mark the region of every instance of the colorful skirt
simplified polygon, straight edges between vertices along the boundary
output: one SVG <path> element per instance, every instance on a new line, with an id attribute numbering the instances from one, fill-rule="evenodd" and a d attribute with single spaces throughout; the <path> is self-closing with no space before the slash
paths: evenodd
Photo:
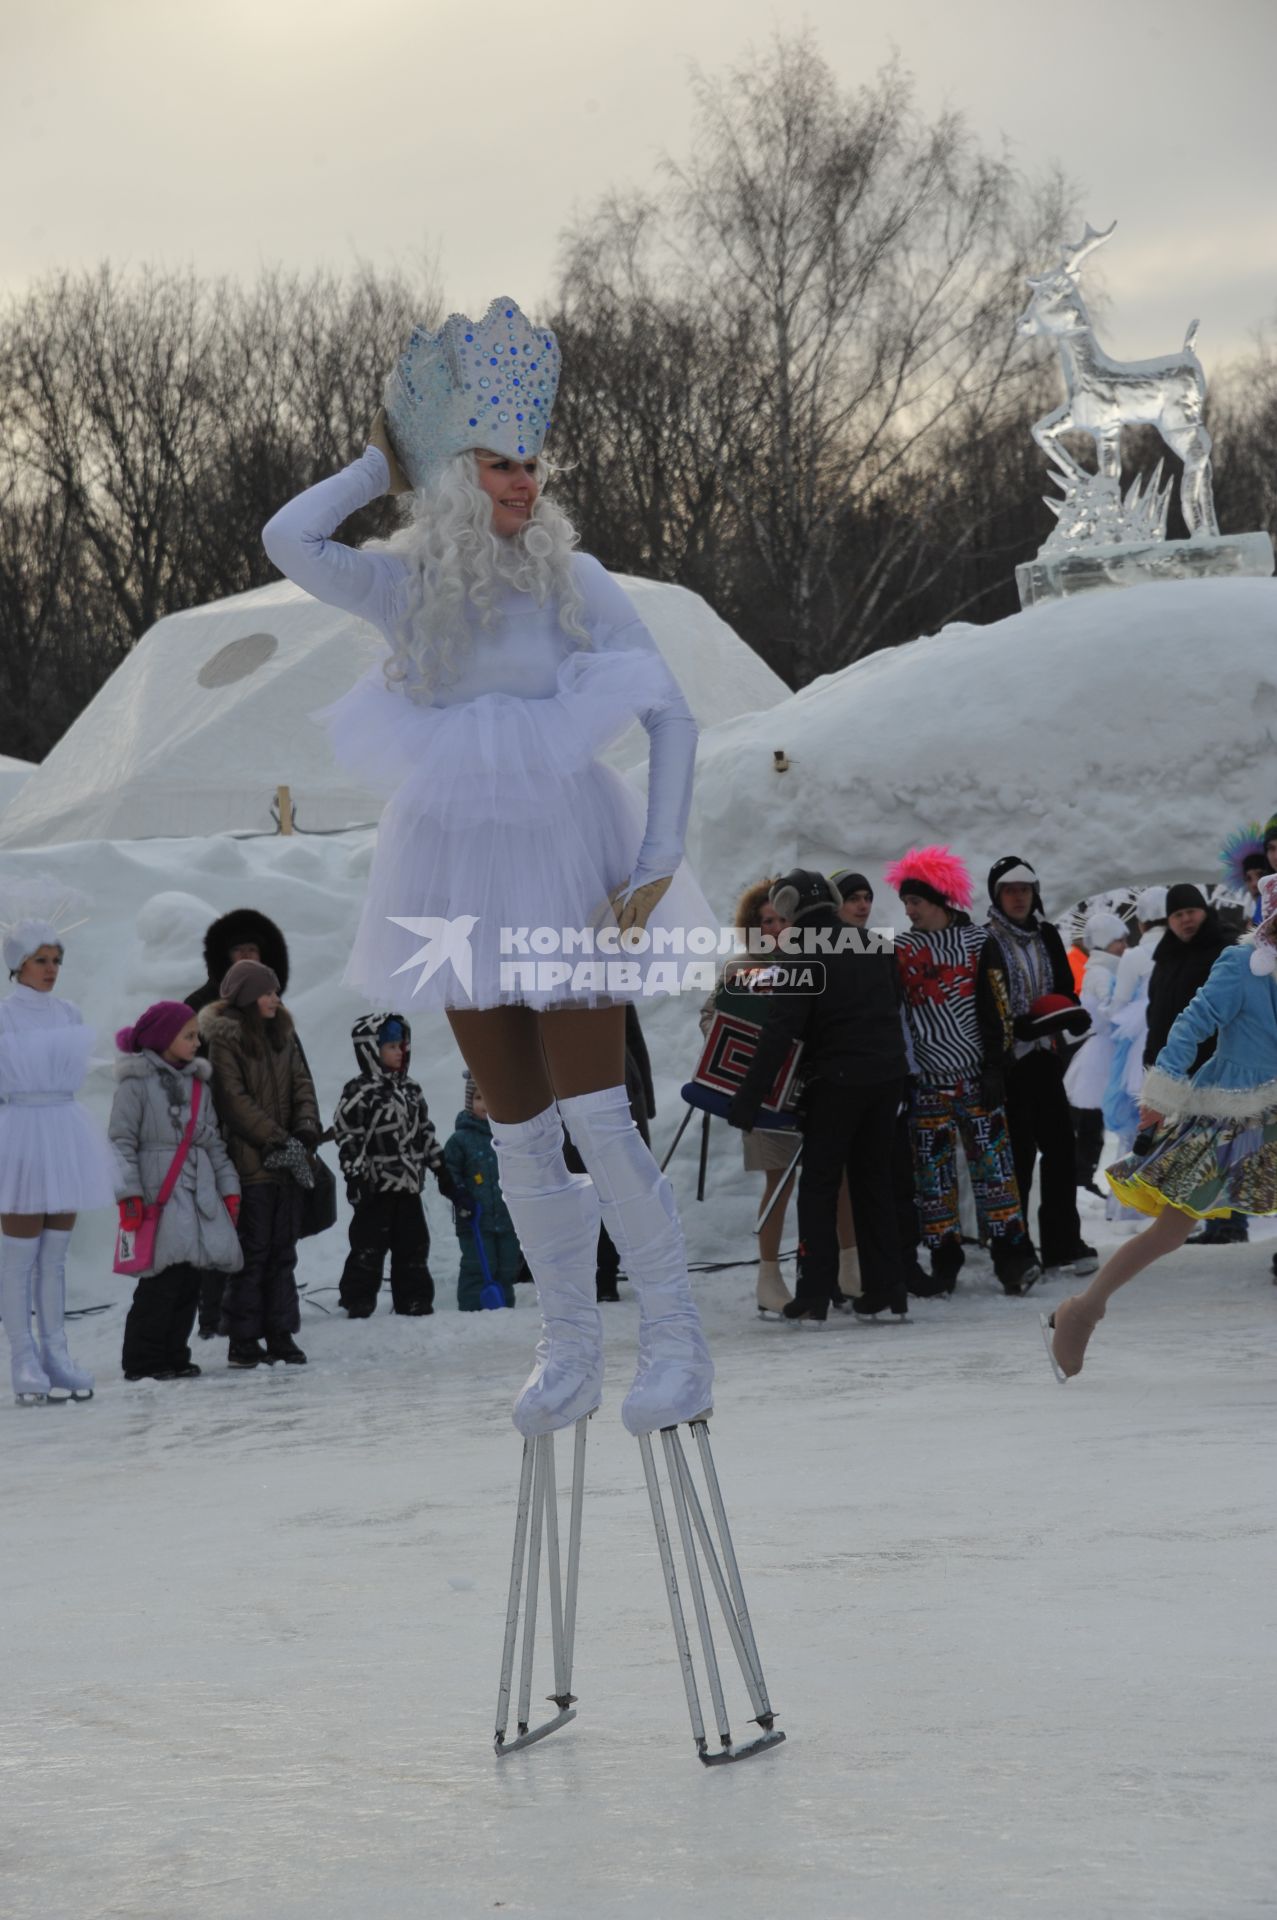
<path id="1" fill-rule="evenodd" d="M 1218 1218 L 1233 1212 L 1258 1216 L 1277 1214 L 1277 1106 L 1254 1118 L 1226 1119 L 1187 1114 L 1160 1130 L 1148 1155 L 1130 1154 L 1105 1171 L 1114 1193 L 1126 1205 L 1146 1215 L 1157 1216 L 1168 1204 L 1197 1218 Z"/>

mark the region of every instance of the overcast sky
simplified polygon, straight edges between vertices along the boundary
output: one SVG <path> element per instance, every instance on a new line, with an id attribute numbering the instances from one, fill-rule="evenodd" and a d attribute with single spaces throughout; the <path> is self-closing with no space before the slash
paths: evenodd
<path id="1" fill-rule="evenodd" d="M 959 107 L 984 140 L 1007 136 L 1015 162 L 1030 174 L 1056 161 L 1084 188 L 1084 212 L 1097 227 L 1120 221 L 1105 254 L 1106 345 L 1126 357 L 1175 349 L 1190 317 L 1201 316 L 1200 351 L 1208 369 L 1245 347 L 1252 329 L 1277 315 L 1277 0 L 947 0 L 808 0 L 804 9 L 760 0 L 469 0 L 0 0 L 0 290 L 13 294 L 50 269 L 159 262 L 251 277 L 260 265 L 404 265 L 437 256 L 447 305 L 472 311 L 506 291 L 534 310 L 551 286 L 559 231 L 607 187 L 650 184 L 662 151 L 684 152 L 693 129 L 690 68 L 720 69 L 805 21 L 842 83 L 868 80 L 895 48 L 915 75 L 924 108 Z"/>

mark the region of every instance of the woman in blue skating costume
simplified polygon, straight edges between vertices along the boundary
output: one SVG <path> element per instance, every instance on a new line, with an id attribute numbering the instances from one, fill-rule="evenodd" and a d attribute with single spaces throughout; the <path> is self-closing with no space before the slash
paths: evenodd
<path id="1" fill-rule="evenodd" d="M 1237 1212 L 1248 1215 L 1277 1214 L 1277 873 L 1261 882 L 1262 919 L 1250 940 L 1221 952 L 1204 984 L 1172 1026 L 1168 1040 L 1144 1078 L 1137 1149 L 1107 1170 L 1114 1193 L 1126 1204 L 1153 1218 L 1153 1225 L 1117 1249 L 1084 1292 L 1064 1301 L 1049 1321 L 1051 1354 L 1062 1379 L 1080 1372 L 1087 1344 L 1113 1293 L 1153 1261 L 1181 1246 L 1196 1222 Z M 1194 1073 L 1191 1068 L 1200 1043 L 1217 1033 L 1217 1051 Z"/>
<path id="2" fill-rule="evenodd" d="M 303 589 L 376 625 L 389 652 L 326 716 L 337 759 L 361 781 L 388 795 L 347 979 L 378 1005 L 399 999 L 408 975 L 415 1007 L 442 1010 L 488 1102 L 504 1197 L 538 1288 L 544 1325 L 535 1368 L 515 1402 L 514 1423 L 527 1436 L 566 1427 L 600 1404 L 603 1356 L 594 1274 L 601 1213 L 641 1302 L 639 1370 L 621 1411 L 631 1433 L 647 1433 L 709 1411 L 714 1373 L 689 1287 L 683 1238 L 670 1187 L 632 1122 L 624 1082 L 624 1003 L 669 976 L 651 974 L 652 951 L 627 957 L 617 933 L 646 928 L 672 936 L 710 922 L 708 906 L 682 858 L 698 730 L 676 683 L 626 595 L 597 561 L 576 551 L 574 529 L 545 494 L 541 454 L 560 374 L 557 340 L 503 298 L 476 323 L 454 314 L 437 333 L 417 329 L 391 377 L 366 450 L 352 464 L 284 506 L 263 532 L 271 560 Z M 409 496 L 403 526 L 390 540 L 356 551 L 331 537 L 348 516 L 386 491 Z M 650 736 L 647 812 L 625 782 L 596 758 L 637 716 Z M 545 957 L 502 941 L 502 928 L 566 930 L 568 954 Z M 565 1122 L 591 1178 L 570 1174 L 563 1153 Z M 582 961 L 581 940 L 601 928 L 603 953 Z"/>

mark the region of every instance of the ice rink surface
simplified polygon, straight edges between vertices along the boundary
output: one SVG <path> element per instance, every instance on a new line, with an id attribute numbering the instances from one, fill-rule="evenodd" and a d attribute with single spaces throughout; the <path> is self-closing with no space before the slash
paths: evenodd
<path id="1" fill-rule="evenodd" d="M 304 1308 L 308 1369 L 228 1375 L 221 1340 L 199 1348 L 203 1379 L 127 1386 L 117 1361 L 126 1282 L 95 1283 L 112 1310 L 74 1325 L 72 1349 L 99 1369 L 92 1405 L 1 1411 L 5 1710 L 0 1738 L 0 1909 L 9 1919 L 476 1920 L 485 1914 L 579 1920 L 979 1920 L 1241 1919 L 1277 1912 L 1274 1866 L 1274 1315 L 1268 1245 L 1184 1253 L 1126 1290 L 1101 1326 L 1084 1376 L 1061 1390 L 1046 1367 L 1036 1317 L 1068 1284 L 1004 1300 L 981 1257 L 969 1262 L 955 1302 L 917 1304 L 906 1328 L 837 1323 L 820 1335 L 758 1322 L 745 1267 L 698 1283 L 720 1370 L 713 1438 L 772 1697 L 789 1743 L 735 1768 L 703 1770 L 694 1759 L 636 1446 L 618 1422 L 635 1346 L 635 1303 L 606 1310 L 610 1355 L 605 1409 L 591 1424 L 576 1674 L 580 1718 L 546 1743 L 497 1763 L 491 1738 L 520 1446 L 507 1415 L 534 1341 L 534 1309 L 460 1317 L 446 1298 L 433 1320 L 353 1323 Z"/>

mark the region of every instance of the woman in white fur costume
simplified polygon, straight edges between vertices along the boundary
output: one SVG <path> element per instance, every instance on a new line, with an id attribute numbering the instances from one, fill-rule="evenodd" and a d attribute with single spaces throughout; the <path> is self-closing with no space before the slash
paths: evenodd
<path id="1" fill-rule="evenodd" d="M 36 913 L 12 920 L 4 928 L 2 952 L 12 988 L 0 1004 L 0 1313 L 9 1342 L 13 1390 L 19 1404 L 92 1396 L 93 1376 L 74 1366 L 68 1352 L 64 1322 L 66 1254 L 78 1212 L 114 1204 L 114 1159 L 106 1138 L 74 1098 L 86 1075 L 96 1036 L 75 1006 L 55 993 L 65 951 L 55 919 Z M 32 1337 L 31 1316 L 34 1302 L 38 1338 Z"/>

